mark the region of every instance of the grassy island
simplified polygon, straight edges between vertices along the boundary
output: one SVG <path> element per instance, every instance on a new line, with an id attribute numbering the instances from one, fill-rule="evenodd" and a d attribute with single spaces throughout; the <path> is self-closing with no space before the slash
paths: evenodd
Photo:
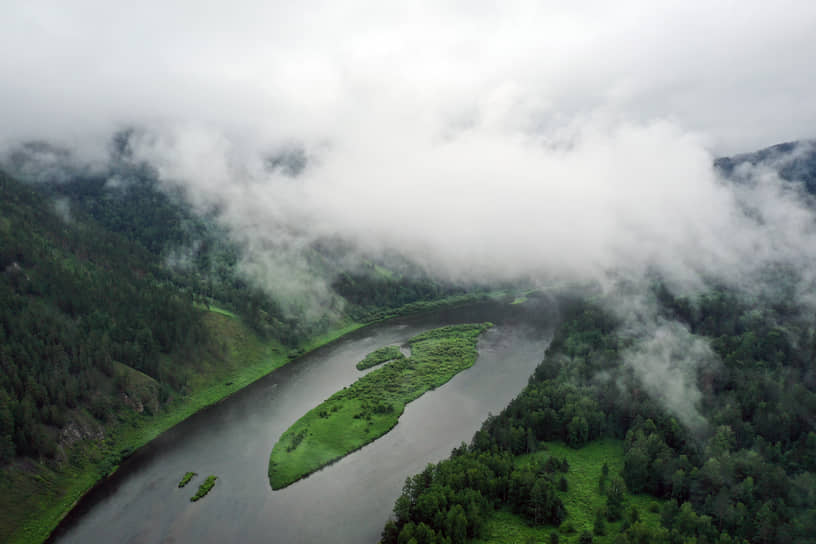
<path id="1" fill-rule="evenodd" d="M 215 484 L 217 477 L 211 474 L 199 487 L 198 491 L 190 499 L 191 503 L 197 501 L 207 495 Z"/>
<path id="2" fill-rule="evenodd" d="M 477 345 L 478 336 L 493 325 L 490 323 L 448 326 L 421 333 L 406 342 L 412 348 L 411 357 L 400 357 L 371 372 L 337 393 L 307 413 L 283 433 L 271 452 L 269 466 L 269 478 L 272 489 L 281 489 L 375 440 L 395 426 L 406 405 L 428 391 L 445 383 L 458 373 L 472 366 L 477 358 Z"/>
<path id="3" fill-rule="evenodd" d="M 398 346 L 386 346 L 370 353 L 361 361 L 356 364 L 356 368 L 359 370 L 364 370 L 392 360 L 401 359 L 405 357 Z"/>
<path id="4" fill-rule="evenodd" d="M 191 479 L 197 475 L 195 472 L 187 472 L 183 477 L 178 484 L 178 487 L 181 488 L 185 487 L 191 480 Z"/>

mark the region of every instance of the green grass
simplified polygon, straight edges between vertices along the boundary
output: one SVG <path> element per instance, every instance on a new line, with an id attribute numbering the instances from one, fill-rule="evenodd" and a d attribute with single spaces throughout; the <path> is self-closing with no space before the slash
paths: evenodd
<path id="1" fill-rule="evenodd" d="M 199 487 L 196 493 L 190 499 L 191 502 L 195 502 L 207 495 L 214 486 L 217 479 L 217 477 L 213 475 L 209 475 L 206 479 Z"/>
<path id="2" fill-rule="evenodd" d="M 405 357 L 398 346 L 385 346 L 387 347 L 380 348 L 370 353 L 361 361 L 356 364 L 356 368 L 359 370 L 365 370 L 383 363 L 389 361 L 403 358 Z"/>
<path id="3" fill-rule="evenodd" d="M 604 508 L 606 499 L 599 491 L 599 480 L 604 462 L 608 465 L 610 478 L 621 475 L 623 467 L 623 444 L 621 440 L 605 439 L 592 442 L 579 449 L 573 449 L 561 443 L 545 443 L 546 450 L 518 457 L 516 462 L 520 465 L 530 462 L 532 458 L 543 459 L 550 455 L 560 458 L 566 457 L 570 466 L 567 474 L 568 492 L 558 492 L 569 514 L 564 524 L 571 524 L 575 530 L 574 534 L 559 533 L 562 542 L 577 542 L 578 536 L 585 530 L 592 532 L 596 511 Z M 547 542 L 550 534 L 560 529 L 552 526 L 532 527 L 522 518 L 506 510 L 499 510 L 486 523 L 482 538 L 473 541 L 479 544 L 498 544 L 523 543 L 528 541 Z M 641 522 L 655 528 L 660 526 L 658 513 L 653 511 L 663 503 L 652 496 L 627 494 L 624 511 L 635 505 L 638 510 Z M 622 521 L 606 522 L 606 536 L 594 535 L 593 540 L 596 544 L 612 544 L 623 523 Z"/>
<path id="4" fill-rule="evenodd" d="M 214 305 L 208 305 L 197 302 L 193 305 L 198 308 L 206 310 L 233 318 L 237 318 L 238 316 L 232 312 Z"/>
<path id="5" fill-rule="evenodd" d="M 374 266 L 375 271 L 382 277 L 389 280 L 394 279 L 394 273 L 390 270 L 380 265 L 376 264 Z"/>
<path id="6" fill-rule="evenodd" d="M 94 468 L 76 468 L 72 466 L 58 472 L 45 464 L 33 463 L 28 467 L 30 472 L 4 470 L 0 476 L 0 488 L 4 489 L 0 518 L 8 538 L 0 540 L 11 543 L 43 542 L 62 518 L 93 485 L 104 475 Z M 7 532 L 8 527 L 16 528 L 13 533 Z"/>
<path id="7" fill-rule="evenodd" d="M 237 318 L 237 315 L 225 309 L 216 306 L 210 305 L 208 309 L 212 312 L 227 316 L 233 318 Z"/>
<path id="8" fill-rule="evenodd" d="M 194 477 L 198 474 L 194 472 L 187 472 L 182 478 L 178 484 L 178 487 L 181 488 L 185 487 L 192 479 Z"/>
<path id="9" fill-rule="evenodd" d="M 337 460 L 382 436 L 395 426 L 406 405 L 428 391 L 445 383 L 458 373 L 472 366 L 477 356 L 476 345 L 479 335 L 493 324 L 487 323 L 441 327 L 418 335 L 407 341 L 413 351 L 411 357 L 394 360 L 362 377 L 350 386 L 338 392 L 302 417 L 283 433 L 270 454 L 269 478 L 272 489 L 280 489 Z"/>

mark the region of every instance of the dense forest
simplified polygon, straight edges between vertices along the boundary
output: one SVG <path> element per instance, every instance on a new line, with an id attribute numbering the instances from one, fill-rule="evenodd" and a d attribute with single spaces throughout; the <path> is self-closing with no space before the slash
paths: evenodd
<path id="1" fill-rule="evenodd" d="M 105 421 L 111 413 L 111 395 L 107 394 L 107 383 L 116 377 L 115 362 L 126 365 L 162 382 L 162 398 L 184 385 L 173 380 L 178 375 L 161 364 L 163 355 L 182 352 L 191 357 L 209 346 L 199 311 L 194 307 L 192 293 L 177 289 L 155 263 L 148 251 L 116 234 L 78 221 L 70 225 L 42 204 L 44 195 L 3 175 L 0 179 L 0 217 L 0 270 L 0 367 L 0 462 L 5 463 L 17 455 L 54 457 L 56 450 L 56 430 L 64 427 L 72 411 L 86 407 L 98 420 Z"/>
<path id="2" fill-rule="evenodd" d="M 816 542 L 816 434 L 813 429 L 816 397 L 812 366 L 816 337 L 812 329 L 775 310 L 747 304 L 726 290 L 715 290 L 692 301 L 675 298 L 659 284 L 653 291 L 666 317 L 681 318 L 694 334 L 707 336 L 723 364 L 703 369 L 697 378 L 703 392 L 702 407 L 708 422 L 705 430 L 693 433 L 644 391 L 632 369 L 623 364 L 623 354 L 632 340 L 618 331 L 616 320 L 596 305 L 573 302 L 545 357 L 520 395 L 498 415 L 488 418 L 469 444 L 456 449 L 448 459 L 408 479 L 382 537 L 384 543 L 462 542 L 480 534 L 480 528 L 496 508 L 510 508 L 533 524 L 558 525 L 569 518 L 557 493 L 560 463 L 551 456 L 548 463 L 518 471 L 513 459 L 535 450 L 545 441 L 562 441 L 576 449 L 603 436 L 624 439 L 623 481 L 607 487 L 607 508 L 599 514 L 612 522 L 623 515 L 620 487 L 631 493 L 646 493 L 664 500 L 660 529 L 626 522 L 616 542 L 686 543 L 749 542 L 763 543 Z"/>

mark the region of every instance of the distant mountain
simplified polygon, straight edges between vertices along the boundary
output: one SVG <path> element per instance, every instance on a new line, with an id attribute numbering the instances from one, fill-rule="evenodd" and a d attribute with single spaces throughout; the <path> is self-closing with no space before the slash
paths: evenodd
<path id="1" fill-rule="evenodd" d="M 777 171 L 780 177 L 788 181 L 798 181 L 804 183 L 808 191 L 812 194 L 816 194 L 816 140 L 805 140 L 782 143 L 750 153 L 741 154 L 716 159 L 714 165 L 725 175 L 731 177 L 735 175 L 741 165 L 748 165 L 755 166 L 759 164 L 764 164 Z"/>

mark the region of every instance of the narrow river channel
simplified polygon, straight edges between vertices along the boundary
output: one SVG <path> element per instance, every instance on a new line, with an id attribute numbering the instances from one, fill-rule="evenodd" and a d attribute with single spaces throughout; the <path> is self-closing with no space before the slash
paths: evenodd
<path id="1" fill-rule="evenodd" d="M 518 305 L 489 303 L 391 321 L 355 332 L 286 366 L 224 401 L 193 416 L 126 460 L 116 474 L 86 497 L 55 532 L 52 543 L 162 543 L 193 544 L 234 542 L 251 543 L 376 543 L 406 477 L 449 455 L 451 449 L 470 439 L 490 412 L 497 413 L 522 389 L 546 350 L 555 319 L 551 306 L 540 300 Z M 361 376 L 354 364 L 377 347 L 402 342 L 421 331 L 447 324 L 491 320 L 497 325 L 481 338 L 477 362 L 443 386 L 409 404 L 396 427 L 380 439 L 319 472 L 284 489 L 273 492 L 267 480 L 268 455 L 281 433 L 312 407 Z M 209 473 L 219 477 L 210 494 L 194 504 L 188 500 Z M 200 474 L 186 488 L 178 489 L 177 482 L 188 470 Z"/>

